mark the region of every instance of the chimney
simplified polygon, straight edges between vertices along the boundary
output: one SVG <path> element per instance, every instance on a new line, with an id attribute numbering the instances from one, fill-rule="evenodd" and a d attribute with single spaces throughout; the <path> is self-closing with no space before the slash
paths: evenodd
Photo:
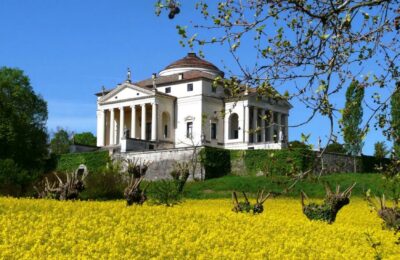
<path id="1" fill-rule="evenodd" d="M 178 76 L 178 80 L 182 80 L 183 78 L 183 73 L 180 73 Z"/>

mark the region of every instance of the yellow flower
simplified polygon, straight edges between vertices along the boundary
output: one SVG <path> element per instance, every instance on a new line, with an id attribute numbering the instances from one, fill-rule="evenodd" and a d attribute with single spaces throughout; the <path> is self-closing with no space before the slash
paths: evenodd
<path id="1" fill-rule="evenodd" d="M 226 199 L 214 200 L 189 200 L 175 207 L 153 206 L 149 205 L 126 207 L 124 201 L 94 202 L 81 201 L 67 202 L 44 200 L 0 198 L 0 259 L 148 259 L 152 258 L 173 259 L 191 258 L 207 259 L 373 259 L 376 252 L 368 242 L 366 233 L 381 244 L 376 248 L 385 259 L 398 259 L 400 252 L 400 246 L 395 244 L 396 240 L 393 232 L 382 230 L 381 221 L 375 214 L 370 212 L 367 204 L 360 199 L 352 199 L 351 203 L 339 212 L 336 222 L 332 226 L 322 222 L 310 221 L 302 214 L 300 202 L 296 199 L 275 199 L 266 201 L 264 214 L 257 215 L 231 213 L 231 201 Z"/>

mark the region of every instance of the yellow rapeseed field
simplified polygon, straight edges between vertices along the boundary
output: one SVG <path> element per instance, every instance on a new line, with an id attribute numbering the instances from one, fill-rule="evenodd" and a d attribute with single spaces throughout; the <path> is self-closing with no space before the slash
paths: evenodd
<path id="1" fill-rule="evenodd" d="M 98 202 L 83 201 L 67 202 L 44 200 L 0 198 L 0 259 L 146 259 L 150 258 L 175 259 L 189 258 L 210 259 L 352 259 L 373 259 L 376 253 L 367 239 L 366 232 L 375 242 L 382 243 L 376 247 L 385 259 L 400 259 L 400 245 L 395 244 L 396 238 L 393 233 L 382 229 L 380 220 L 374 212 L 370 212 L 365 202 L 360 199 L 352 199 L 350 204 L 339 212 L 336 222 L 331 225 L 320 222 L 311 222 L 302 214 L 299 199 L 278 199 L 266 200 L 264 213 L 260 215 L 238 214 L 231 212 L 231 200 L 188 200 L 174 207 L 154 206 L 149 205 L 126 207 L 124 201 Z"/>

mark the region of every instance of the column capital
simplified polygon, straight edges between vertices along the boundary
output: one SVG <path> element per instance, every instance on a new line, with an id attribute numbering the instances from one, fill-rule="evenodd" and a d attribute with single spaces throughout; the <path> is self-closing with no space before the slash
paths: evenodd
<path id="1" fill-rule="evenodd" d="M 140 104 L 141 107 L 143 107 L 147 104 L 145 103 Z"/>

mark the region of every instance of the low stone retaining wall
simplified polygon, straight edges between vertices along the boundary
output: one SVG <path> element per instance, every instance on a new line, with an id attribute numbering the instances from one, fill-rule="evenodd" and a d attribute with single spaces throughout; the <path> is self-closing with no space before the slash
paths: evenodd
<path id="1" fill-rule="evenodd" d="M 150 161 L 152 162 L 146 174 L 145 179 L 150 180 L 170 179 L 172 178 L 170 174 L 174 168 L 174 164 L 176 161 L 185 162 L 190 162 L 194 156 L 200 152 L 201 148 L 200 146 L 195 148 L 192 147 L 188 148 L 180 148 L 161 150 L 147 151 L 137 152 L 117 153 L 112 155 L 113 158 L 118 159 L 136 159 Z M 195 178 L 198 179 L 203 180 L 205 175 L 204 170 L 201 165 L 199 159 L 196 165 Z M 193 175 L 189 176 L 189 180 L 193 180 Z"/>
<path id="2" fill-rule="evenodd" d="M 136 159 L 154 162 L 149 167 L 145 178 L 149 180 L 171 179 L 170 173 L 173 172 L 175 161 L 187 162 L 191 162 L 193 158 L 200 154 L 202 147 L 181 148 L 147 151 L 121 153 L 117 152 L 110 156 L 116 159 Z M 323 169 L 322 174 L 346 173 L 359 172 L 373 172 L 373 167 L 376 160 L 372 156 L 354 157 L 348 155 L 331 153 L 323 153 Z M 227 151 L 230 155 L 230 166 L 223 170 L 215 169 L 219 172 L 218 176 L 222 176 L 228 174 L 245 176 L 246 175 L 264 175 L 262 167 L 262 160 L 269 160 L 268 156 L 264 158 L 259 158 L 260 169 L 251 165 L 246 166 L 244 157 L 246 153 L 253 151 L 251 150 L 244 150 L 238 153 L 238 151 L 232 152 Z M 199 155 L 196 164 L 195 179 L 204 180 L 206 175 L 205 168 L 201 165 Z M 311 156 L 310 160 L 314 160 L 313 169 L 314 173 L 320 173 L 322 165 L 321 160 L 318 156 L 318 152 L 314 152 L 314 156 Z M 188 180 L 193 180 L 192 174 Z M 221 160 L 217 158 L 212 158 L 215 160 Z M 251 170 L 246 167 L 253 167 Z M 366 168 L 366 162 L 369 164 Z M 209 174 L 206 176 L 214 176 Z M 286 175 L 286 172 L 281 173 Z"/>

